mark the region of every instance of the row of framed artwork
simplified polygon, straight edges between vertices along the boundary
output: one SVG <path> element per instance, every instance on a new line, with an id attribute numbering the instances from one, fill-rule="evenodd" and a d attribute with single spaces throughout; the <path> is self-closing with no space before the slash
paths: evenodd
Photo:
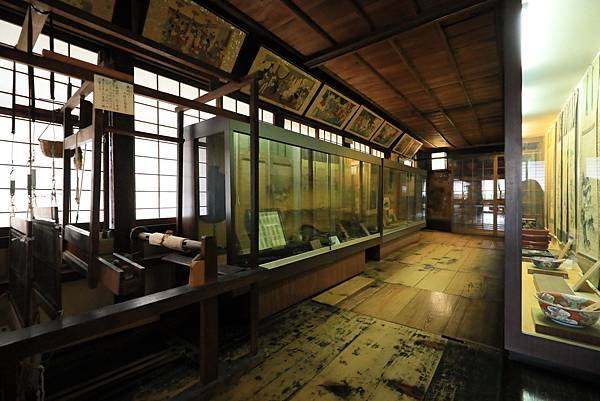
<path id="1" fill-rule="evenodd" d="M 577 252 L 593 260 L 599 260 L 600 250 L 599 220 L 600 216 L 600 151 L 599 112 L 598 103 L 600 99 L 600 58 L 596 56 L 583 78 L 548 131 L 545 138 L 546 155 L 545 160 L 545 186 L 546 226 L 562 242 L 566 242 L 570 239 L 575 240 Z"/>
<path id="2" fill-rule="evenodd" d="M 366 107 L 357 103 L 265 48 L 261 46 L 248 73 L 262 71 L 263 75 L 259 85 L 259 93 L 261 100 L 352 134 L 389 149 L 401 135 L 405 134 L 392 151 L 411 159 L 423 144 Z M 186 55 L 230 73 L 233 69 L 247 34 L 242 30 L 221 18 L 192 0 L 150 0 L 142 35 L 146 38 Z M 66 3 L 110 22 L 114 9 L 115 0 L 61 0 Z"/>
<path id="3" fill-rule="evenodd" d="M 328 125 L 351 133 L 363 139 L 370 141 L 388 149 L 404 132 L 363 105 L 358 104 L 328 85 L 322 83 L 314 77 L 265 48 L 261 46 L 250 69 L 249 73 L 262 72 L 262 77 L 259 83 L 259 95 L 262 100 L 292 112 L 299 114 Z M 405 133 L 393 150 L 405 157 L 412 158 L 423 144 Z"/>

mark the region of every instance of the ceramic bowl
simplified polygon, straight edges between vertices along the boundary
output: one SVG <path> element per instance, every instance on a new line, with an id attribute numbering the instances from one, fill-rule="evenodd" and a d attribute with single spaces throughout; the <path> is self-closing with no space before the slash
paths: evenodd
<path id="1" fill-rule="evenodd" d="M 564 262 L 564 259 L 558 259 L 550 257 L 532 257 L 531 260 L 536 267 L 539 268 L 543 269 L 554 270 L 558 269 L 560 265 Z"/>
<path id="2" fill-rule="evenodd" d="M 580 328 L 595 325 L 600 317 L 600 311 L 586 312 L 580 310 L 596 302 L 593 300 L 579 296 L 555 292 L 537 292 L 535 295 L 541 309 L 546 316 L 556 323 L 570 327 Z"/>

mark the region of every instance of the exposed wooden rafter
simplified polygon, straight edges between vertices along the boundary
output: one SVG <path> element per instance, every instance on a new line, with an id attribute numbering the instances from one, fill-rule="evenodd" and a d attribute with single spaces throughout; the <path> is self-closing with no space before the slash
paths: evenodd
<path id="1" fill-rule="evenodd" d="M 375 31 L 375 25 L 372 20 L 370 16 L 366 13 L 361 5 L 358 1 L 359 0 L 347 0 L 349 4 L 353 7 L 355 11 L 367 24 L 369 28 L 370 33 L 371 32 Z"/>
<path id="2" fill-rule="evenodd" d="M 221 97 L 226 96 L 251 84 L 254 79 L 258 76 L 258 72 L 254 73 L 246 76 L 239 81 L 233 81 L 226 84 L 195 99 L 196 102 L 207 103 L 213 100 Z M 181 112 L 189 110 L 189 108 L 184 106 L 179 106 L 174 110 L 177 112 Z"/>
<path id="3" fill-rule="evenodd" d="M 483 141 L 487 141 L 486 137 L 481 126 L 479 118 L 473 104 L 472 100 L 464 82 L 464 80 L 459 68 L 453 51 L 449 42 L 446 34 L 443 28 L 440 23 L 436 23 L 436 28 L 444 45 L 450 63 L 457 77 L 459 83 L 462 89 L 469 106 L 470 111 L 471 110 L 476 122 L 480 136 Z"/>
<path id="4" fill-rule="evenodd" d="M 308 25 L 315 31 L 319 33 L 322 37 L 326 39 L 333 45 L 337 45 L 337 41 L 327 32 L 318 24 L 311 18 L 300 8 L 295 4 L 293 0 L 279 0 L 300 19 Z"/>
<path id="5" fill-rule="evenodd" d="M 400 58 L 404 64 L 410 71 L 413 77 L 421 87 L 434 102 L 439 111 L 453 127 L 467 145 L 473 145 L 464 136 L 453 120 L 445 110 L 437 96 L 436 96 L 425 82 L 411 61 L 399 45 L 392 39 L 387 41 L 394 51 Z"/>
<path id="6" fill-rule="evenodd" d="M 391 90 L 393 91 L 395 95 L 408 104 L 414 114 L 426 121 L 440 136 L 446 143 L 452 147 L 455 147 L 438 129 L 429 119 L 424 116 L 408 98 L 393 85 L 380 73 L 369 63 L 361 56 L 358 54 L 354 54 L 354 57 Z M 419 135 L 419 139 L 426 143 L 435 148 L 436 146 Z"/>
<path id="7" fill-rule="evenodd" d="M 349 54 L 355 53 L 361 49 L 386 40 L 402 33 L 408 32 L 421 27 L 467 12 L 472 12 L 484 8 L 489 7 L 495 4 L 495 0 L 464 0 L 450 2 L 450 5 L 445 7 L 437 7 L 432 11 L 418 15 L 415 19 L 396 24 L 374 32 L 369 35 L 342 43 L 314 54 L 305 61 L 306 66 L 312 68 L 320 66 L 327 62 Z"/>

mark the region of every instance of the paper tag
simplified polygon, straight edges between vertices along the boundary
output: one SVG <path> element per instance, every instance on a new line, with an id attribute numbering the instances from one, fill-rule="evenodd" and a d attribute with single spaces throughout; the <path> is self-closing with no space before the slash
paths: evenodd
<path id="1" fill-rule="evenodd" d="M 133 85 L 128 83 L 99 75 L 94 75 L 94 104 L 95 108 L 131 115 L 134 115 L 134 94 Z"/>

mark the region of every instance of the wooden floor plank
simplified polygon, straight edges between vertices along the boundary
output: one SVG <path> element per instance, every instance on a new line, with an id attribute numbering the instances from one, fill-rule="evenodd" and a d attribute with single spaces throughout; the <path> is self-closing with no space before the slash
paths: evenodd
<path id="1" fill-rule="evenodd" d="M 437 268 L 433 270 L 419 282 L 416 286 L 418 288 L 434 291 L 443 292 L 457 273 L 456 271 L 437 269 Z"/>
<path id="2" fill-rule="evenodd" d="M 457 272 L 446 289 L 445 292 L 449 294 L 472 298 L 482 298 L 485 291 L 484 280 L 482 275 L 475 273 Z"/>
<path id="3" fill-rule="evenodd" d="M 388 321 L 394 321 L 399 312 L 418 294 L 419 290 L 415 288 L 400 285 L 384 284 L 379 291 L 357 306 L 354 310 L 356 312 Z"/>
<path id="4" fill-rule="evenodd" d="M 459 296 L 425 290 L 419 290 L 418 294 L 400 311 L 393 321 L 396 323 L 419 329 L 431 333 L 441 334 L 444 330 L 453 312 L 455 305 L 459 301 Z"/>
<path id="5" fill-rule="evenodd" d="M 480 343 L 499 348 L 501 347 L 501 323 L 502 311 L 500 302 L 478 299 L 472 299 L 460 297 L 455 307 L 454 311 L 446 327 L 443 332 L 448 337 Z"/>
<path id="6" fill-rule="evenodd" d="M 321 372 L 291 398 L 291 401 L 337 401 L 341 398 L 345 400 L 365 400 L 375 389 L 381 380 L 383 371 L 389 366 L 393 358 L 397 355 L 398 348 L 409 339 L 414 331 L 408 328 L 380 321 L 370 327 L 366 330 Z"/>
<path id="7" fill-rule="evenodd" d="M 371 297 L 386 285 L 385 283 L 379 281 L 375 281 L 374 283 L 360 291 L 354 294 L 337 305 L 337 307 L 344 309 L 351 310 L 355 308 L 363 302 Z"/>
<path id="8" fill-rule="evenodd" d="M 330 305 L 336 305 L 366 287 L 372 284 L 375 280 L 371 278 L 363 276 L 356 276 L 330 289 L 325 291 L 313 298 L 314 301 Z"/>
<path id="9" fill-rule="evenodd" d="M 337 356 L 341 350 L 354 340 L 360 333 L 373 325 L 375 320 L 367 316 L 362 316 L 348 311 L 340 310 L 328 318 L 320 325 L 312 329 L 303 331 L 295 340 L 268 356 L 262 364 L 240 378 L 234 387 L 215 398 L 216 401 L 261 400 L 265 398 L 255 398 L 260 394 L 270 394 L 284 390 L 278 386 L 283 382 L 287 383 L 289 378 L 297 376 L 296 368 L 312 366 L 316 370 L 319 364 L 325 365 L 331 359 Z M 303 374 L 311 374 L 309 370 Z"/>
<path id="10" fill-rule="evenodd" d="M 405 267 L 401 270 L 387 277 L 385 281 L 388 283 L 397 284 L 414 287 L 426 276 L 435 268 L 432 266 L 427 266 L 415 264 L 413 265 L 409 265 Z"/>
<path id="11" fill-rule="evenodd" d="M 420 331 L 415 331 L 410 339 L 402 343 L 396 351 L 396 355 L 391 358 L 391 364 L 384 370 L 381 380 L 373 392 L 367 399 L 371 401 L 405 401 L 422 400 L 433 377 L 446 345 L 446 340 L 438 336 L 424 333 Z"/>

